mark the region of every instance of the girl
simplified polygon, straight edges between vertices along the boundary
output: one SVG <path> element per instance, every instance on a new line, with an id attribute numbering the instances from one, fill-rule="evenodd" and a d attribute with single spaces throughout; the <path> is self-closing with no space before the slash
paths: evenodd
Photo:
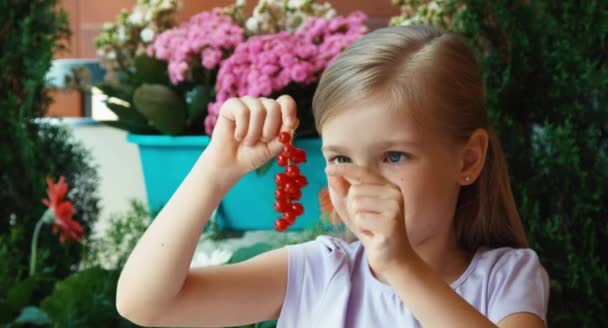
<path id="1" fill-rule="evenodd" d="M 276 100 L 246 97 L 228 100 L 223 106 L 210 143 L 181 186 L 141 238 L 121 273 L 117 293 L 117 307 L 120 314 L 136 323 L 149 326 L 231 326 L 278 318 L 278 327 L 524 327 L 544 327 L 548 299 L 548 278 L 534 251 L 529 249 L 511 192 L 505 160 L 484 108 L 484 84 L 472 50 L 460 37 L 425 27 L 391 27 L 372 32 L 348 48 L 323 74 L 313 101 L 315 122 L 322 138 L 334 218 L 341 219 L 358 240 L 352 243 L 324 235 L 311 242 L 274 250 L 242 263 L 207 268 L 189 269 L 195 247 L 208 218 L 229 188 L 245 174 L 276 156 L 283 149 L 277 137 L 280 131 L 292 131 L 297 125 L 295 102 L 285 95 Z"/>

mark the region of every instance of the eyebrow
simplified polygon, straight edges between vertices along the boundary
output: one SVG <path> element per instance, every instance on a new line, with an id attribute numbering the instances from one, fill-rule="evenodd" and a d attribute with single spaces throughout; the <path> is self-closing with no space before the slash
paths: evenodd
<path id="1" fill-rule="evenodd" d="M 370 145 L 375 148 L 390 148 L 396 146 L 400 146 L 404 145 L 409 146 L 415 146 L 418 144 L 412 141 L 400 140 L 386 140 L 388 141 L 377 142 Z M 342 153 L 340 152 L 346 152 L 349 148 L 338 145 L 328 145 L 322 147 L 322 151 L 330 151 Z"/>

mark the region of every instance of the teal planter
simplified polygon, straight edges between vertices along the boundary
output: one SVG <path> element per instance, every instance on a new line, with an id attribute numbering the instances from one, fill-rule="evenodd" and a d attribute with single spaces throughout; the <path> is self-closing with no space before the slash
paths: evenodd
<path id="1" fill-rule="evenodd" d="M 209 136 L 188 136 L 176 137 L 160 135 L 146 135 L 128 134 L 127 140 L 138 145 L 150 211 L 155 212 L 164 206 L 186 176 L 209 142 Z M 274 221 L 281 215 L 274 210 L 274 194 L 276 187 L 274 180 L 275 173 L 283 172 L 283 168 L 278 166 L 275 161 L 269 171 L 260 177 L 256 172 L 251 172 L 242 178 L 224 197 L 218 210 L 217 220 L 219 225 L 225 229 L 242 231 L 247 230 L 267 230 L 274 229 Z M 302 173 L 308 178 L 308 185 L 301 190 L 303 194 L 301 201 L 304 207 L 304 213 L 289 230 L 298 230 L 309 228 L 317 223 L 321 216 L 318 197 L 319 191 L 328 184 L 324 173 L 325 161 L 321 152 L 321 140 L 317 138 L 309 139 L 296 139 L 295 146 L 304 149 L 307 153 L 307 162 L 300 166 Z"/>

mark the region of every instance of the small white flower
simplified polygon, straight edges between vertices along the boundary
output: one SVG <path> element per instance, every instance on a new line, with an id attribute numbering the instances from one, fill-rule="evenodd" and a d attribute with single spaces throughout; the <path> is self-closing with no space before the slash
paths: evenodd
<path id="1" fill-rule="evenodd" d="M 107 59 L 112 60 L 116 59 L 116 53 L 113 49 L 112 51 L 110 51 L 106 53 L 106 57 Z"/>
<path id="2" fill-rule="evenodd" d="M 150 43 L 154 39 L 155 33 L 151 28 L 147 27 L 148 28 L 144 28 L 140 33 L 140 36 L 141 40 L 145 43 Z"/>
<path id="3" fill-rule="evenodd" d="M 196 251 L 192 261 L 190 267 L 204 267 L 211 266 L 220 265 L 224 264 L 228 262 L 232 256 L 232 252 L 222 249 L 215 249 L 210 253 L 203 251 Z"/>
<path id="4" fill-rule="evenodd" d="M 246 0 L 237 0 L 236 2 L 236 6 L 240 7 L 244 7 L 246 4 Z"/>
<path id="5" fill-rule="evenodd" d="M 329 19 L 333 18 L 337 14 L 335 10 L 336 9 L 330 8 L 332 9 L 327 10 L 327 12 L 326 12 L 324 17 L 325 19 Z"/>
<path id="6" fill-rule="evenodd" d="M 97 57 L 104 57 L 105 53 L 105 50 L 101 48 L 97 49 L 96 53 Z"/>
<path id="7" fill-rule="evenodd" d="M 119 42 L 121 43 L 125 41 L 126 37 L 126 31 L 124 26 L 120 26 L 117 31 L 117 37 Z"/>
<path id="8" fill-rule="evenodd" d="M 256 17 L 250 17 L 246 22 L 246 26 L 247 30 L 254 32 L 257 32 L 258 30 L 258 21 Z"/>
<path id="9" fill-rule="evenodd" d="M 439 4 L 438 6 L 437 2 L 433 1 L 429 3 L 428 2 L 427 8 L 428 6 L 428 9 L 432 11 L 436 11 L 440 9 Z"/>
<path id="10" fill-rule="evenodd" d="M 154 13 L 153 10 L 150 10 L 146 11 L 146 12 L 144 16 L 144 22 L 150 22 L 153 18 Z"/>
<path id="11" fill-rule="evenodd" d="M 292 9 L 298 9 L 304 6 L 308 1 L 309 0 L 288 0 L 287 7 L 287 8 Z"/>
<path id="12" fill-rule="evenodd" d="M 128 20 L 131 24 L 136 25 L 140 25 L 142 24 L 144 19 L 144 15 L 141 12 L 137 11 L 138 12 L 134 12 L 129 16 Z"/>
<path id="13" fill-rule="evenodd" d="M 172 1 L 170 0 L 163 0 L 159 7 L 161 8 L 159 9 L 172 9 L 173 7 Z"/>

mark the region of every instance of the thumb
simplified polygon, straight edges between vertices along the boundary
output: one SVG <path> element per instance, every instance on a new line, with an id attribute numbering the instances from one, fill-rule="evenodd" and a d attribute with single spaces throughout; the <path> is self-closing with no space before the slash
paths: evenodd
<path id="1" fill-rule="evenodd" d="M 350 184 L 348 181 L 341 176 L 328 176 L 328 183 L 330 187 L 331 188 L 336 191 L 339 195 L 343 197 L 347 195 Z"/>

